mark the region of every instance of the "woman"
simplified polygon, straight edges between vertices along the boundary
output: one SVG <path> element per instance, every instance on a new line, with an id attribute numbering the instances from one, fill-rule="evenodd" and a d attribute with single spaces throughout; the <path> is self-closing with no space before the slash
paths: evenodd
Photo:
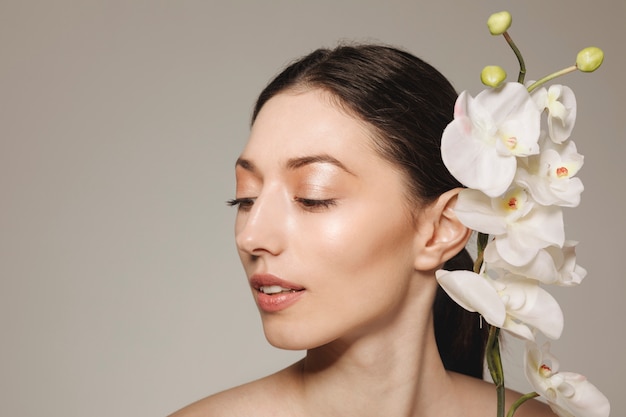
<path id="1" fill-rule="evenodd" d="M 238 206 L 235 231 L 238 250 L 260 313 L 268 342 L 279 348 L 308 350 L 305 359 L 266 378 L 208 397 L 174 414 L 180 416 L 496 416 L 496 397 L 493 385 L 481 380 L 486 328 L 480 328 L 480 318 L 461 309 L 439 290 L 433 273 L 438 269 L 472 269 L 472 261 L 464 248 L 471 232 L 456 219 L 453 209 L 460 186 L 440 161 L 440 136 L 451 119 L 456 93 L 447 80 L 432 67 L 408 53 L 385 46 L 363 45 L 316 51 L 289 66 L 269 84 L 261 94 L 254 110 L 250 139 L 236 164 L 237 192 L 230 204 Z M 553 415 L 547 406 L 531 401 L 519 409 L 517 416 Z M 512 402 L 519 395 L 509 391 L 507 401 Z"/>

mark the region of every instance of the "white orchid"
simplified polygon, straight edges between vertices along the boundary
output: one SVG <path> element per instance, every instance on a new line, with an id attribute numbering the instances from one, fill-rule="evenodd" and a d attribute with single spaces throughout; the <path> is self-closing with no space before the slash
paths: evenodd
<path id="1" fill-rule="evenodd" d="M 575 373 L 567 372 L 559 372 L 559 362 L 549 351 L 549 343 L 540 348 L 534 343 L 529 342 L 526 347 L 525 362 L 525 372 L 528 380 L 536 392 L 547 400 L 553 411 L 561 417 L 608 417 L 610 412 L 610 405 L 607 398 L 583 376 Z"/>
<path id="2" fill-rule="evenodd" d="M 576 263 L 575 248 L 578 242 L 566 240 L 562 248 L 555 246 L 549 246 L 538 251 L 537 255 L 532 261 L 525 265 L 521 266 L 515 266 L 505 261 L 499 254 L 494 244 L 487 245 L 484 252 L 484 261 L 492 267 L 505 269 L 514 273 L 528 278 L 535 279 L 545 284 L 550 284 L 564 286 L 571 286 L 579 284 L 585 277 L 587 272 L 584 268 Z"/>
<path id="3" fill-rule="evenodd" d="M 563 327 L 563 314 L 557 302 L 542 286 L 546 284 L 568 286 L 579 284 L 588 272 L 576 263 L 575 241 L 565 240 L 563 208 L 579 206 L 583 185 L 576 176 L 584 161 L 570 137 L 576 120 L 577 106 L 573 90 L 563 85 L 542 86 L 557 77 L 578 70 L 591 73 L 603 62 L 603 52 L 596 47 L 586 48 L 577 55 L 576 64 L 524 85 L 526 69 L 523 57 L 507 31 L 512 21 L 508 11 L 491 15 L 488 24 L 491 34 L 502 34 L 517 57 L 520 67 L 517 82 L 503 84 L 507 73 L 499 66 L 486 66 L 480 78 L 489 88 L 472 97 L 466 90 L 459 95 L 454 107 L 454 118 L 442 133 L 441 156 L 448 170 L 465 188 L 459 194 L 453 211 L 464 225 L 477 232 L 475 270 L 436 271 L 436 277 L 440 285 L 454 301 L 467 310 L 479 313 L 490 326 L 486 349 L 486 361 L 498 394 L 497 417 L 505 416 L 505 390 L 499 343 L 500 330 L 504 330 L 529 341 L 525 360 L 527 377 L 537 392 L 524 395 L 512 405 L 507 416 L 512 416 L 523 402 L 542 394 L 560 417 L 608 417 L 609 407 L 607 399 L 581 375 L 558 371 L 558 361 L 545 350 L 538 349 L 533 341 L 539 331 L 552 340 L 560 337 Z"/>
<path id="4" fill-rule="evenodd" d="M 473 98 L 466 91 L 460 94 L 455 104 L 454 119 L 446 128 L 443 134 L 441 148 L 443 161 L 449 170 L 461 183 L 470 188 L 477 189 L 492 197 L 497 197 L 508 189 L 515 175 L 517 164 L 517 158 L 539 153 L 538 141 L 540 130 L 540 121 L 541 111 L 523 85 L 516 83 L 508 83 L 496 89 L 486 89 Z"/>
<path id="5" fill-rule="evenodd" d="M 562 208 L 554 206 L 542 206 L 534 202 L 522 188 L 514 187 L 502 196 L 497 198 L 491 198 L 479 191 L 471 189 L 465 189 L 460 192 L 455 208 L 455 212 L 460 221 L 466 226 L 479 232 L 496 236 L 494 243 L 500 256 L 507 262 L 516 266 L 522 266 L 527 264 L 535 258 L 540 250 L 549 246 L 555 246 L 562 247 L 565 239 Z"/>
<path id="6" fill-rule="evenodd" d="M 576 116 L 576 101 L 574 93 L 569 87 L 560 85 L 553 85 L 548 88 L 541 88 L 533 91 L 532 96 L 539 107 L 548 111 L 547 124 L 550 138 L 556 143 L 561 143 L 568 139 L 574 127 Z"/>
<path id="7" fill-rule="evenodd" d="M 563 316 L 561 308 L 553 297 L 539 285 L 538 281 L 529 279 L 511 274 L 503 270 L 492 270 L 480 275 L 473 272 L 460 270 L 454 271 L 438 270 L 436 274 L 438 282 L 451 298 L 466 310 L 480 313 L 489 324 L 506 330 L 519 337 L 529 340 L 534 340 L 534 329 L 539 330 L 551 339 L 559 338 L 563 329 Z"/>
<path id="8" fill-rule="evenodd" d="M 534 200 L 543 205 L 557 205 L 567 207 L 577 207 L 580 201 L 580 196 L 584 188 L 581 180 L 575 176 L 583 165 L 584 157 L 578 153 L 574 141 L 569 141 L 562 145 L 557 145 L 548 140 L 542 143 L 542 149 L 540 154 L 527 158 L 525 164 L 520 164 L 514 182 L 523 187 L 530 193 Z"/>

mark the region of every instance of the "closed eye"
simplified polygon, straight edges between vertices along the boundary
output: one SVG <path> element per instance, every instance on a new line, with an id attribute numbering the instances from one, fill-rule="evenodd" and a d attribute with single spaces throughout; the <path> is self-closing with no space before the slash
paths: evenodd
<path id="1" fill-rule="evenodd" d="M 335 199 L 313 199 L 297 197 L 294 197 L 294 201 L 298 203 L 305 209 L 309 211 L 314 211 L 326 209 L 334 205 L 337 203 Z M 239 208 L 239 210 L 249 210 L 254 203 L 257 197 L 245 197 L 241 198 L 230 199 L 226 203 L 227 205 L 233 207 L 235 206 Z"/>
<path id="2" fill-rule="evenodd" d="M 311 211 L 315 211 L 329 208 L 337 203 L 335 199 L 311 199 L 298 197 L 294 197 L 294 201 L 298 202 L 301 206 L 307 210 Z"/>
<path id="3" fill-rule="evenodd" d="M 231 199 L 226 202 L 228 206 L 234 207 L 236 206 L 240 210 L 249 210 L 252 206 L 256 198 L 254 197 L 242 197 L 244 198 L 239 198 Z"/>

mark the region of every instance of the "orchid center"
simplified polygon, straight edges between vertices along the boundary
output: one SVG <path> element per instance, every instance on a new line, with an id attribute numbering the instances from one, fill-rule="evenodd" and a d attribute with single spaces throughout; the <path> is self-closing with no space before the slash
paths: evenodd
<path id="1" fill-rule="evenodd" d="M 569 173 L 567 167 L 561 166 L 563 167 L 558 167 L 556 170 L 556 176 L 560 178 L 567 177 Z"/>
<path id="2" fill-rule="evenodd" d="M 542 377 L 544 378 L 548 378 L 552 376 L 552 370 L 548 365 L 544 364 L 542 364 L 539 368 L 539 372 Z"/>
<path id="3" fill-rule="evenodd" d="M 523 190 L 518 188 L 516 188 L 511 190 L 503 196 L 500 201 L 501 206 L 501 210 L 508 213 L 517 212 L 519 213 L 515 216 L 521 215 L 525 205 L 526 201 L 526 196 Z"/>
<path id="4" fill-rule="evenodd" d="M 516 137 L 514 136 L 505 136 L 503 139 L 504 143 L 509 150 L 512 150 L 516 148 L 518 141 Z"/>

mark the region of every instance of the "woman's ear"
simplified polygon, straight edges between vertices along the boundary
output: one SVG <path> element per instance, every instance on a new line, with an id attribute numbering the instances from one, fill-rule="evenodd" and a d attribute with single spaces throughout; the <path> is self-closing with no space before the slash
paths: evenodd
<path id="1" fill-rule="evenodd" d="M 416 249 L 414 267 L 421 271 L 430 271 L 438 268 L 462 250 L 465 246 L 471 234 L 471 230 L 460 222 L 453 210 L 456 203 L 458 194 L 463 189 L 457 188 L 444 193 L 432 203 L 421 210 L 416 227 Z"/>

